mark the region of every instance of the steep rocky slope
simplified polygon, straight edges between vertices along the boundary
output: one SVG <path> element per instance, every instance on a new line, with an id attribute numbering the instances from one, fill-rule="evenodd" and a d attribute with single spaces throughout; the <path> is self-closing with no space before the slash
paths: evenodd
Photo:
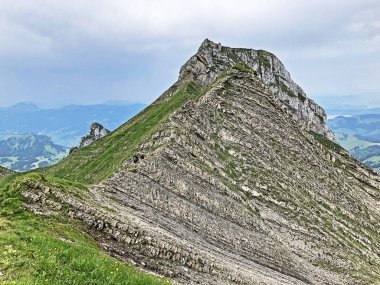
<path id="1" fill-rule="evenodd" d="M 88 190 L 79 189 L 67 191 L 55 184 L 27 179 L 20 182 L 21 191 L 31 211 L 50 215 L 61 214 L 84 222 L 102 247 L 113 255 L 149 270 L 168 276 L 182 284 L 373 284 L 379 283 L 380 269 L 380 237 L 379 226 L 380 176 L 358 162 L 331 140 L 334 136 L 325 124 L 326 116 L 322 108 L 306 97 L 305 93 L 293 81 L 279 60 L 268 52 L 243 49 L 230 49 L 206 40 L 197 53 L 181 70 L 179 80 L 150 107 L 114 132 L 86 147 L 75 152 L 59 164 L 47 170 L 45 174 L 89 184 Z"/>

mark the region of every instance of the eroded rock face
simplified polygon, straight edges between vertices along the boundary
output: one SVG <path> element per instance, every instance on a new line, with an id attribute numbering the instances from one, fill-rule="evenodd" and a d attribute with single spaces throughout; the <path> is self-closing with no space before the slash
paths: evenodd
<path id="1" fill-rule="evenodd" d="M 27 185 L 21 193 L 28 199 L 27 207 L 36 213 L 51 214 L 64 214 L 84 222 L 102 247 L 111 254 L 151 271 L 165 275 L 182 284 L 222 285 L 245 284 L 377 284 L 380 274 L 380 177 L 374 172 L 357 162 L 345 151 L 328 139 L 326 133 L 318 134 L 305 127 L 305 121 L 294 115 L 291 105 L 287 105 L 270 83 L 270 74 L 261 74 L 234 69 L 226 70 L 224 74 L 213 80 L 207 72 L 202 73 L 202 64 L 196 63 L 197 73 L 181 71 L 182 82 L 194 80 L 201 84 L 207 84 L 204 90 L 155 126 L 155 132 L 144 139 L 134 150 L 145 157 L 134 162 L 132 156 L 108 179 L 78 195 L 43 185 Z M 180 89 L 180 81 L 159 100 L 165 100 Z M 278 64 L 278 72 L 287 77 Z"/>
<path id="2" fill-rule="evenodd" d="M 110 131 L 102 126 L 102 125 L 96 122 L 95 122 L 91 124 L 89 134 L 81 138 L 81 140 L 78 146 L 71 149 L 70 152 L 70 153 L 78 149 L 86 146 L 103 137 L 107 135 Z"/>
<path id="3" fill-rule="evenodd" d="M 323 135 L 329 139 L 335 141 L 335 137 L 332 131 L 327 127 L 326 122 L 327 117 L 325 111 L 317 104 L 306 96 L 305 92 L 291 78 L 289 73 L 281 62 L 275 55 L 263 50 L 258 50 L 226 47 L 206 39 L 202 44 L 196 54 L 181 68 L 179 80 L 192 80 L 201 85 L 204 86 L 213 81 L 220 73 L 229 68 L 238 64 L 242 64 L 252 69 L 265 85 L 269 87 L 273 93 L 277 95 L 284 104 L 286 104 L 293 116 L 301 121 L 307 129 Z"/>

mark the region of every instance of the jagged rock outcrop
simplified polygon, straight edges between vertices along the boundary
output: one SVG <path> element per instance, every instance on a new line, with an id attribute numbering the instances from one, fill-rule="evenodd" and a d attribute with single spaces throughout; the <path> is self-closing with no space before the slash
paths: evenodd
<path id="1" fill-rule="evenodd" d="M 249 68 L 227 62 L 222 70 L 204 68 L 211 59 L 191 59 L 181 70 L 180 80 L 156 102 L 155 120 L 148 118 L 148 109 L 106 138 L 113 149 L 120 145 L 123 152 L 144 155 L 144 159 L 133 160 L 132 154 L 117 168 L 112 164 L 113 176 L 81 192 L 65 191 L 54 185 L 34 184 L 26 181 L 21 194 L 27 199 L 27 207 L 37 213 L 66 215 L 84 222 L 102 247 L 111 254 L 144 268 L 172 278 L 181 284 L 223 285 L 242 284 L 377 284 L 380 279 L 380 176 L 354 159 L 345 151 L 329 139 L 331 134 L 320 119 L 319 125 L 313 119 L 319 107 L 305 96 L 306 107 L 298 97 L 297 108 L 307 108 L 310 118 L 287 102 L 281 90 L 281 82 L 291 88 L 297 88 L 280 62 L 270 56 L 272 73 L 255 66 L 256 50 L 235 51 Z M 91 154 L 83 149 L 61 164 L 71 170 Z M 220 52 L 231 50 L 206 41 L 199 50 L 213 59 L 215 49 Z M 132 132 L 143 135 L 130 152 L 128 144 L 136 141 L 125 139 Z M 95 158 L 110 149 L 97 148 L 91 149 Z M 160 117 L 164 110 L 172 110 L 168 117 Z M 275 73 L 282 77 L 276 84 Z M 145 132 L 137 127 L 147 121 L 143 127 Z M 55 173 L 63 173 L 62 167 Z M 178 108 L 179 101 L 184 103 Z"/>
<path id="2" fill-rule="evenodd" d="M 89 134 L 85 136 L 82 137 L 80 142 L 78 146 L 71 149 L 70 152 L 71 153 L 76 150 L 78 149 L 86 146 L 89 145 L 95 141 L 107 135 L 110 131 L 102 126 L 102 125 L 96 122 L 95 122 L 91 124 Z"/>
<path id="3" fill-rule="evenodd" d="M 79 146 L 78 145 L 79 148 L 84 147 L 105 136 L 109 133 L 110 133 L 110 131 L 103 127 L 101 124 L 95 122 L 91 124 L 89 134 L 81 138 L 81 140 Z"/>

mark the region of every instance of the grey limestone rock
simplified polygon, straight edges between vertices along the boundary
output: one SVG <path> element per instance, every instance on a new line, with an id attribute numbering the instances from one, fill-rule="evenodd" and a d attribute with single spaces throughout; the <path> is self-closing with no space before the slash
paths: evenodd
<path id="1" fill-rule="evenodd" d="M 238 64 L 242 64 L 253 70 L 253 71 L 261 80 L 282 102 L 289 107 L 290 112 L 303 123 L 306 128 L 315 132 L 323 135 L 331 140 L 336 140 L 333 132 L 327 127 L 326 122 L 327 117 L 325 111 L 316 103 L 307 97 L 304 91 L 292 80 L 290 75 L 282 63 L 276 56 L 269 52 L 262 50 L 235 48 L 226 47 L 206 39 L 202 44 L 196 54 L 181 68 L 179 80 L 192 80 L 204 87 L 212 81 L 222 72 Z"/>
<path id="2" fill-rule="evenodd" d="M 107 135 L 110 131 L 102 126 L 102 125 L 96 122 L 95 122 L 91 124 L 89 134 L 85 136 L 82 137 L 80 142 L 78 146 L 71 149 L 70 152 L 70 153 L 78 149 L 86 146 L 89 145 L 95 141 Z"/>

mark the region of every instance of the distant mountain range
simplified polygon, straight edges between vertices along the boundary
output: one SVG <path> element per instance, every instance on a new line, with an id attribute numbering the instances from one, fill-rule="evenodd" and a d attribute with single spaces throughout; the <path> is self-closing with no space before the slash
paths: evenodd
<path id="1" fill-rule="evenodd" d="M 372 96 L 362 94 L 360 95 L 338 96 L 327 96 L 313 97 L 317 102 L 323 106 L 328 115 L 329 118 L 334 118 L 338 116 L 357 115 L 380 114 L 380 102 L 372 99 L 377 96 L 370 95 Z"/>
<path id="2" fill-rule="evenodd" d="M 18 171 L 25 171 L 29 170 L 54 164 L 64 158 L 68 152 L 68 148 L 53 143 L 50 137 L 43 135 L 37 135 L 30 133 L 28 134 L 13 136 L 5 140 L 0 140 L 0 164 L 7 168 Z"/>
<path id="3" fill-rule="evenodd" d="M 336 108 L 330 107 L 332 108 L 326 108 L 327 111 L 330 117 L 334 118 L 340 116 L 348 117 L 349 116 L 369 115 L 376 114 L 380 114 L 380 108 L 366 108 L 362 106 L 343 106 L 340 108 Z"/>
<path id="4" fill-rule="evenodd" d="M 372 109 L 372 113 L 360 115 L 346 116 L 339 116 L 333 119 L 328 120 L 328 125 L 335 132 L 338 143 L 346 149 L 359 160 L 377 171 L 380 171 L 380 109 L 376 115 L 376 109 Z"/>
<path id="5" fill-rule="evenodd" d="M 143 104 L 132 104 L 121 101 L 111 101 L 103 104 L 93 105 L 70 105 L 55 109 L 43 109 L 30 102 L 24 102 L 8 107 L 4 107 L 0 108 L 0 139 L 6 139 L 16 135 L 31 133 L 49 136 L 55 144 L 62 145 L 68 147 L 76 146 L 79 142 L 81 137 L 86 134 L 91 123 L 98 122 L 105 126 L 108 129 L 113 130 L 142 110 L 147 105 Z"/>
<path id="6" fill-rule="evenodd" d="M 0 107 L 0 165 L 7 168 L 17 171 L 27 171 L 35 168 L 47 166 L 54 164 L 61 160 L 67 155 L 70 148 L 78 145 L 82 137 L 88 133 L 88 129 L 93 122 L 100 122 L 109 129 L 112 130 L 125 122 L 144 108 L 145 104 L 132 104 L 122 101 L 111 101 L 96 105 L 70 105 L 55 109 L 43 109 L 30 102 L 24 102 L 8 107 Z"/>

